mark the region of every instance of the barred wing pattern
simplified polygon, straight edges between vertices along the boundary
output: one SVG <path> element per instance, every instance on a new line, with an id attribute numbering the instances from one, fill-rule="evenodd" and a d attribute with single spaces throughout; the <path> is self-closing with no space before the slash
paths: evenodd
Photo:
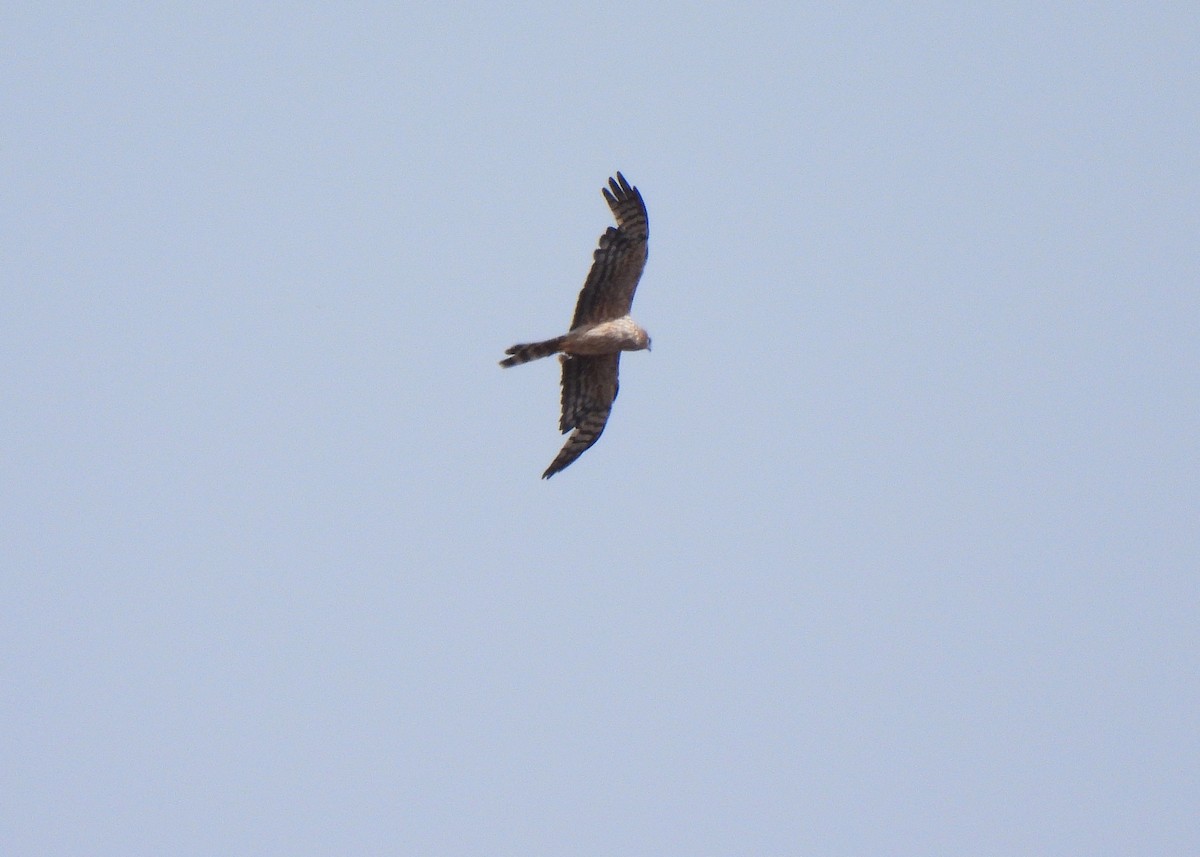
<path id="1" fill-rule="evenodd" d="M 571 327 L 619 318 L 629 313 L 637 286 L 647 259 L 648 217 L 640 192 L 618 171 L 615 179 L 609 179 L 609 187 L 602 190 L 618 225 L 605 231 L 593 256 L 594 261 L 578 299 Z"/>
<path id="2" fill-rule="evenodd" d="M 562 413 L 559 426 L 562 433 L 574 430 L 555 459 L 541 477 L 546 479 L 567 467 L 598 440 L 604 429 L 619 389 L 618 378 L 619 353 L 595 356 L 563 355 L 560 359 L 562 363 Z"/>
<path id="3" fill-rule="evenodd" d="M 649 335 L 628 317 L 637 286 L 647 259 L 648 217 L 640 192 L 619 171 L 602 191 L 617 224 L 603 232 L 593 256 L 593 262 L 577 301 L 571 327 L 567 334 L 538 342 L 521 343 L 508 348 L 500 366 L 511 367 L 560 352 L 562 376 L 560 431 L 571 433 L 557 456 L 542 476 L 547 479 L 567 467 L 596 442 L 604 430 L 618 391 L 619 351 L 649 349 Z"/>
<path id="4" fill-rule="evenodd" d="M 605 230 L 593 255 L 593 264 L 578 299 L 571 327 L 611 320 L 628 314 L 647 258 L 648 216 L 640 192 L 619 172 L 602 191 L 618 225 Z M 548 478 L 568 466 L 597 441 L 605 427 L 619 388 L 619 353 L 599 356 L 562 355 L 562 411 L 559 430 L 564 433 L 575 429 L 542 478 Z"/>

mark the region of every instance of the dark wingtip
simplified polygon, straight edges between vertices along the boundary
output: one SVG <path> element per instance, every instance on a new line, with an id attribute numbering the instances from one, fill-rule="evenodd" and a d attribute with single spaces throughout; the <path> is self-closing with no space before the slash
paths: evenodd
<path id="1" fill-rule="evenodd" d="M 541 476 L 541 479 L 549 479 L 554 475 L 562 471 L 574 461 L 574 459 L 564 462 L 560 462 L 561 452 L 560 456 L 555 458 Z"/>
<path id="2" fill-rule="evenodd" d="M 627 180 L 620 171 L 617 171 L 615 178 L 609 178 L 609 187 L 602 188 L 602 192 L 607 200 L 615 203 L 618 199 L 622 199 L 629 195 L 636 193 L 636 189 Z"/>

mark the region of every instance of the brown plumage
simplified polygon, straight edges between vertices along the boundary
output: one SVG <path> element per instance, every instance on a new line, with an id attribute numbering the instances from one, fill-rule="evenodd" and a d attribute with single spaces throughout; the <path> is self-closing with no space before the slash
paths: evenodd
<path id="1" fill-rule="evenodd" d="M 507 368 L 528 362 L 557 353 L 562 350 L 562 344 L 566 337 L 560 336 L 548 340 L 532 343 L 516 344 L 507 349 L 505 354 L 513 355 L 500 361 L 501 366 Z"/>
<path id="2" fill-rule="evenodd" d="M 548 478 L 571 464 L 601 436 L 617 394 L 620 351 L 650 349 L 650 337 L 628 315 L 647 256 L 648 218 L 640 193 L 619 172 L 602 191 L 618 225 L 605 230 L 593 255 L 593 264 L 578 298 L 569 333 L 551 339 L 511 346 L 500 365 L 509 367 L 561 352 L 562 374 L 562 411 L 559 426 L 562 432 L 574 431 L 542 477 Z"/>

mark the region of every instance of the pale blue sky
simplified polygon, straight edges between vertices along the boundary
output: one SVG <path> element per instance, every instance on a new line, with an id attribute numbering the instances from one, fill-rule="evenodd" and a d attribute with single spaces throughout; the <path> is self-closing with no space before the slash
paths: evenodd
<path id="1" fill-rule="evenodd" d="M 0 609 L 0 851 L 28 855 L 1179 855 L 1200 853 L 1200 109 L 1200 12 L 1191 4 L 804 4 L 785 3 L 465 5 L 7 4 L 0 13 L 2 486 Z M 549 360 L 505 372 L 495 365 L 509 343 L 562 332 L 608 213 L 599 189 L 618 168 L 641 189 L 650 211 L 651 255 L 634 310 L 656 348 L 623 358 L 621 396 L 601 442 L 549 483 L 537 478 L 559 448 L 557 367 Z"/>

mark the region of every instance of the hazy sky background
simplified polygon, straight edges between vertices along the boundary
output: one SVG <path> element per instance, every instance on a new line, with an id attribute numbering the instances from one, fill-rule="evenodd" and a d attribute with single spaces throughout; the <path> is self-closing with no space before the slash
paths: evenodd
<path id="1" fill-rule="evenodd" d="M 1 273 L 0 852 L 17 855 L 1195 855 L 1200 847 L 1200 10 L 1188 3 L 615 4 L 5 4 L 0 14 Z M 641 190 L 650 210 L 650 260 L 633 310 L 656 347 L 622 358 L 622 392 L 601 442 L 549 483 L 537 478 L 559 449 L 557 364 L 496 367 L 508 344 L 563 331 L 609 213 L 599 189 L 618 168 Z"/>

